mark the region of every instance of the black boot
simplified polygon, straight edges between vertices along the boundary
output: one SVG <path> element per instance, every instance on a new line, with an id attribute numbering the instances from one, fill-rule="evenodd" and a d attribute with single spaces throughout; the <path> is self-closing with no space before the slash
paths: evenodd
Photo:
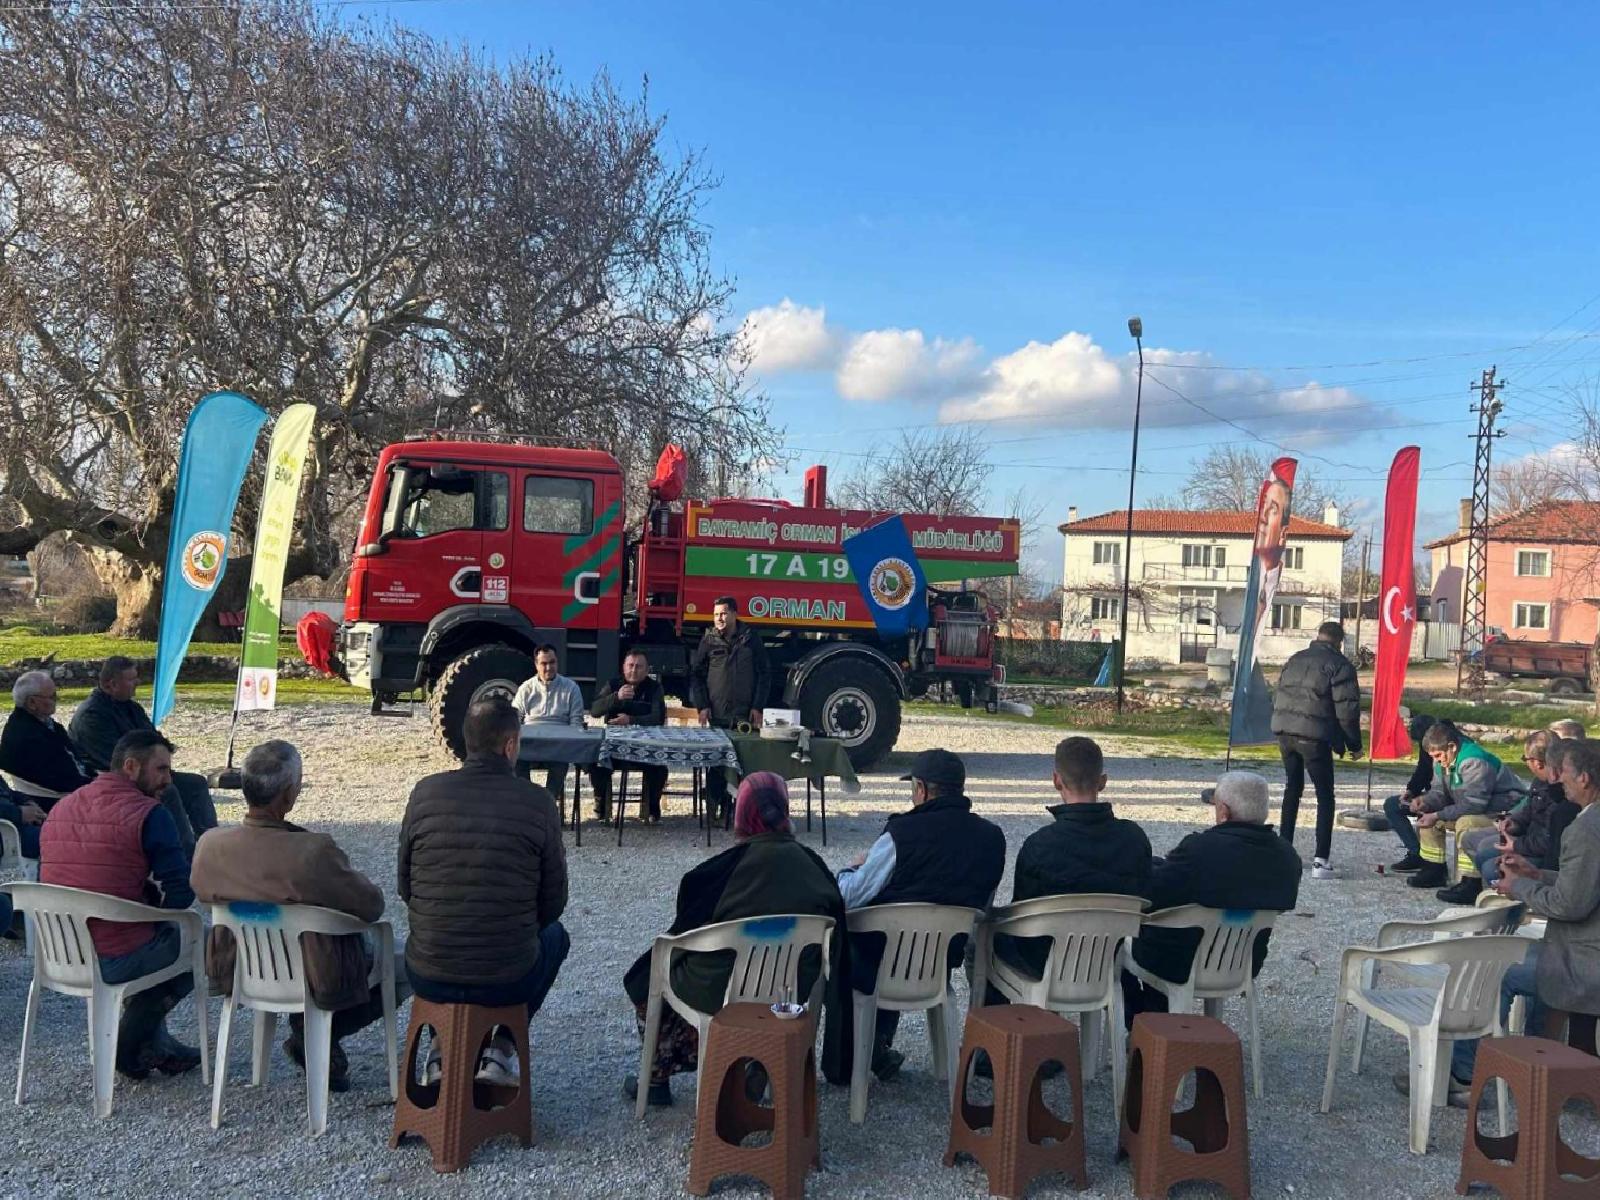
<path id="1" fill-rule="evenodd" d="M 1408 886 L 1415 888 L 1438 888 L 1449 883 L 1448 874 L 1443 863 L 1428 862 L 1407 880 Z"/>
<path id="2" fill-rule="evenodd" d="M 1422 869 L 1426 866 L 1426 862 L 1418 853 L 1408 852 L 1402 859 L 1391 865 L 1388 869 L 1389 873 L 1403 874 L 1417 871 Z"/>
<path id="3" fill-rule="evenodd" d="M 330 1049 L 329 1076 L 329 1091 L 333 1093 L 345 1093 L 351 1089 L 348 1058 L 339 1041 L 334 1039 Z M 298 1068 L 305 1070 L 304 1046 L 299 1032 L 291 1032 L 284 1042 L 285 1053 Z"/>
<path id="4" fill-rule="evenodd" d="M 1472 905 L 1482 890 L 1482 878 L 1475 876 L 1462 876 L 1454 886 L 1437 891 L 1436 896 L 1440 901 L 1453 905 Z"/>
<path id="5" fill-rule="evenodd" d="M 647 1090 L 647 1105 L 651 1107 L 672 1107 L 673 1101 L 669 1082 L 649 1083 Z M 623 1087 L 624 1096 L 631 1101 L 636 1100 L 638 1091 L 638 1077 L 630 1074 L 625 1077 Z"/>

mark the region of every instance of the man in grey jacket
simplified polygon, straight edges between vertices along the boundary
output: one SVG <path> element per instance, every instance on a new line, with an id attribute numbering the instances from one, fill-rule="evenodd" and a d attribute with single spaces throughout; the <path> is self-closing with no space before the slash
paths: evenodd
<path id="1" fill-rule="evenodd" d="M 1326 622 L 1319 627 L 1316 640 L 1285 662 L 1274 696 L 1272 730 L 1278 737 L 1286 777 L 1280 816 L 1280 835 L 1292 844 L 1299 804 L 1308 773 L 1317 797 L 1315 848 L 1311 874 L 1314 879 L 1335 878 L 1330 862 L 1332 834 L 1335 811 L 1333 755 L 1349 753 L 1359 758 L 1362 748 L 1358 683 L 1353 665 L 1341 652 L 1344 630 L 1337 621 Z"/>
<path id="2" fill-rule="evenodd" d="M 1508 1011 L 1515 995 L 1528 997 L 1527 1032 L 1540 1034 L 1546 1007 L 1579 1014 L 1600 1014 L 1600 806 L 1600 745 L 1576 741 L 1564 749 L 1561 783 L 1567 797 L 1581 806 L 1581 812 L 1563 834 L 1558 871 L 1542 870 L 1515 852 L 1503 855 L 1496 890 L 1525 904 L 1530 915 L 1547 919 L 1543 941 L 1533 943 L 1524 962 L 1507 970 L 1502 983 L 1502 1016 Z M 1452 1093 L 1471 1085 L 1477 1042 L 1456 1042 L 1452 1062 Z"/>
<path id="3" fill-rule="evenodd" d="M 574 681 L 558 673 L 558 652 L 552 644 L 538 646 L 535 656 L 535 675 L 520 686 L 512 702 L 524 725 L 554 724 L 583 728 L 585 709 L 581 691 Z M 561 797 L 568 771 L 567 762 L 519 764 L 517 769 L 522 778 L 531 778 L 531 767 L 540 766 L 546 769 L 546 789 L 555 797 Z"/>

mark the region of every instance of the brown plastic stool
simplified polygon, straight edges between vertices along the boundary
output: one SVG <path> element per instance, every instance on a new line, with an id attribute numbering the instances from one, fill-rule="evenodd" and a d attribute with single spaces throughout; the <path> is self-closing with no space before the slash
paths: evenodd
<path id="1" fill-rule="evenodd" d="M 526 1147 L 533 1141 L 527 1007 L 521 1004 L 496 1008 L 456 1004 L 436 1004 L 414 996 L 406 1046 L 400 1065 L 402 1084 L 395 1110 L 391 1149 L 407 1134 L 420 1136 L 430 1146 L 435 1172 L 456 1172 L 468 1163 L 474 1150 L 486 1140 L 504 1134 L 516 1135 Z M 519 1089 L 480 1083 L 476 1079 L 480 1053 L 490 1032 L 497 1026 L 507 1029 L 515 1044 L 520 1073 Z M 429 1086 L 418 1082 L 418 1053 L 422 1027 L 430 1026 L 442 1060 L 440 1082 Z"/>
<path id="2" fill-rule="evenodd" d="M 1508 1200 L 1591 1200 L 1600 1194 L 1600 1160 L 1579 1155 L 1560 1139 L 1559 1123 L 1562 1109 L 1570 1099 L 1586 1099 L 1600 1111 L 1600 1061 L 1575 1049 L 1542 1038 L 1508 1037 L 1481 1040 L 1479 1044 L 1468 1108 L 1468 1121 L 1456 1191 L 1464 1195 L 1474 1182 L 1492 1185 Z M 1479 1128 L 1480 1104 L 1493 1093 L 1487 1085 L 1496 1078 L 1503 1079 L 1516 1099 L 1519 1132 L 1500 1137 L 1485 1136 Z"/>
<path id="3" fill-rule="evenodd" d="M 1204 1016 L 1145 1013 L 1134 1019 L 1118 1149 L 1131 1157 L 1135 1194 L 1142 1199 L 1165 1197 L 1177 1182 L 1205 1180 L 1221 1187 L 1237 1200 L 1249 1200 L 1250 1182 L 1247 1117 L 1242 1050 L 1238 1037 L 1222 1022 Z M 1195 1071 L 1195 1102 L 1190 1109 L 1173 1113 L 1172 1102 L 1190 1071 Z M 1174 1139 L 1186 1140 L 1194 1149 L 1185 1150 Z"/>
<path id="4" fill-rule="evenodd" d="M 743 1174 L 760 1180 L 772 1190 L 775 1200 L 803 1197 L 808 1169 L 821 1164 L 817 1120 L 815 1056 L 816 1024 L 810 1012 L 794 1020 L 778 1018 L 768 1005 L 744 1003 L 726 1006 L 713 1017 L 700 1057 L 700 1078 L 688 1193 L 705 1197 L 713 1181 L 725 1174 Z M 767 1070 L 773 1103 L 772 1108 L 749 1100 L 745 1091 L 745 1064 L 753 1059 Z M 770 1131 L 772 1140 L 762 1146 L 745 1147 L 740 1144 L 748 1135 Z"/>
<path id="5" fill-rule="evenodd" d="M 952 1166 L 960 1153 L 970 1154 L 985 1170 L 991 1195 L 1019 1198 L 1038 1176 L 1055 1170 L 1068 1175 L 1077 1189 L 1088 1186 L 1083 1115 L 1081 1063 L 1077 1027 L 1058 1015 L 1030 1005 L 996 1005 L 973 1008 L 968 1013 L 963 1036 L 945 1165 Z M 1075 1109 L 1071 1123 L 1058 1119 L 1043 1103 L 1041 1068 L 1049 1061 L 1060 1062 L 1066 1073 Z M 986 1052 L 993 1067 L 993 1105 L 974 1105 L 968 1097 L 972 1062 L 979 1049 Z"/>

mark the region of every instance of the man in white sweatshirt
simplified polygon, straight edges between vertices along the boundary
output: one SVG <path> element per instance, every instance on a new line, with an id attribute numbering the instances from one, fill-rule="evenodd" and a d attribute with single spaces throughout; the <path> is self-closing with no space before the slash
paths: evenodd
<path id="1" fill-rule="evenodd" d="M 524 725 L 566 725 L 584 728 L 585 706 L 580 689 L 574 681 L 558 674 L 558 654 L 554 645 L 544 644 L 537 649 L 535 656 L 536 674 L 520 686 L 512 701 Z M 531 777 L 531 766 L 543 766 L 546 771 L 546 787 L 554 798 L 561 796 L 567 774 L 568 763 L 519 764 L 518 771 L 525 778 Z"/>

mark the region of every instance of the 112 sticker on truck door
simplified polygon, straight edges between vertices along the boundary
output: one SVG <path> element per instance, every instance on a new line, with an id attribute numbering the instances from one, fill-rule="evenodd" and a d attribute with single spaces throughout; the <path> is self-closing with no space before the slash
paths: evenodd
<path id="1" fill-rule="evenodd" d="M 482 602 L 488 604 L 509 604 L 509 576 L 485 576 L 482 585 Z"/>

